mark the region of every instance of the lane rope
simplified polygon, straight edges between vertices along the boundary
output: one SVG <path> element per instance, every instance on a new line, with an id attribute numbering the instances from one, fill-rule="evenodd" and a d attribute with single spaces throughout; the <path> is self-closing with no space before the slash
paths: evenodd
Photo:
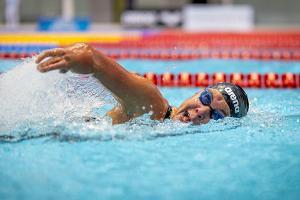
<path id="1" fill-rule="evenodd" d="M 255 88 L 259 89 L 270 88 L 276 89 L 277 88 L 281 88 L 300 89 L 300 74 L 292 73 L 286 73 L 280 74 L 271 72 L 263 74 L 254 72 L 246 74 L 244 73 L 232 73 L 228 74 L 220 72 L 216 73 L 209 74 L 204 72 L 195 73 L 183 72 L 177 74 L 168 72 L 163 73 L 159 74 L 159 73 L 148 72 L 143 74 L 135 73 L 146 78 L 156 85 L 162 87 L 206 87 L 212 84 L 215 84 L 219 82 L 229 82 L 240 85 L 241 87 L 250 88 Z M 5 73 L 0 73 L 0 77 Z"/>
<path id="2" fill-rule="evenodd" d="M 112 51 L 104 49 L 98 49 L 108 56 L 114 59 L 138 59 L 161 60 L 181 60 L 204 59 L 233 59 L 248 60 L 252 59 L 257 60 L 273 60 L 296 61 L 300 61 L 300 49 L 295 51 L 287 50 L 231 50 L 218 50 L 196 51 L 169 51 L 165 50 L 155 51 L 129 50 L 114 50 Z M 36 51 L 15 51 L 11 52 L 5 51 L 0 51 L 0 59 L 17 59 L 30 57 L 41 52 L 38 50 Z"/>
<path id="3" fill-rule="evenodd" d="M 249 74 L 239 73 L 234 73 L 226 74 L 221 72 L 210 74 L 204 72 L 194 73 L 183 72 L 176 74 L 167 72 L 160 74 L 150 72 L 140 75 L 150 80 L 156 85 L 163 87 L 206 87 L 212 84 L 215 84 L 219 82 L 229 82 L 240 85 L 241 87 L 252 88 L 292 88 L 290 89 L 300 88 L 300 74 L 290 73 L 286 73 L 280 74 L 271 72 L 263 74 L 254 72 Z"/>

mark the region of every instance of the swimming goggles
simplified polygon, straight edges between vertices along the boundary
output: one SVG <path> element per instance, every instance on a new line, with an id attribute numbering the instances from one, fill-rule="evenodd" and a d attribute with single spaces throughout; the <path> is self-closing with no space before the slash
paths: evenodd
<path id="1" fill-rule="evenodd" d="M 200 93 L 199 99 L 202 104 L 206 106 L 209 106 L 210 110 L 211 110 L 210 113 L 210 117 L 215 120 L 221 119 L 225 118 L 224 117 L 221 113 L 214 109 L 209 105 L 211 105 L 213 98 L 213 96 L 211 92 L 206 88 L 201 94 Z"/>

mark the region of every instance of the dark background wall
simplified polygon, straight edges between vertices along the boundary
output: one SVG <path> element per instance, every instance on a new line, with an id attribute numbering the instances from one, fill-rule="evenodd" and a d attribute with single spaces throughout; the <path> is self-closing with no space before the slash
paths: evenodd
<path id="1" fill-rule="evenodd" d="M 209 0 L 201 1 L 196 0 L 195 2 L 221 3 L 223 2 L 237 4 L 248 4 L 253 6 L 255 10 L 255 21 L 257 26 L 264 26 L 269 27 L 276 26 L 285 27 L 287 26 L 300 27 L 300 0 Z M 90 16 L 93 22 L 101 23 L 102 22 L 107 23 L 116 21 L 116 13 L 127 7 L 126 0 L 75 0 L 75 13 L 79 16 Z M 20 10 L 21 22 L 35 23 L 39 16 L 56 16 L 61 14 L 61 0 L 21 0 L 21 5 Z M 192 0 L 130 0 L 132 8 L 146 9 L 180 8 L 187 3 L 193 2 Z M 4 8 L 5 0 L 0 0 L 0 23 L 4 23 Z"/>

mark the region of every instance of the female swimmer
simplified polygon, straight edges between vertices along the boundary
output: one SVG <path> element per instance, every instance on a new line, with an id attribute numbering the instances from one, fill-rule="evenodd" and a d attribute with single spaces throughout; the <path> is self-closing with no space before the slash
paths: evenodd
<path id="1" fill-rule="evenodd" d="M 142 77 L 128 71 L 116 62 L 87 44 L 83 43 L 79 43 L 69 47 L 47 50 L 39 54 L 36 60 L 37 68 L 40 72 L 47 72 L 53 70 L 58 70 L 65 71 L 70 70 L 75 73 L 84 74 L 92 73 L 94 77 L 100 81 L 107 89 L 111 91 L 118 103 L 119 104 L 106 114 L 112 118 L 112 124 L 120 124 L 147 113 L 151 113 L 151 119 L 163 121 L 165 119 L 178 120 L 182 122 L 195 124 L 196 125 L 208 123 L 211 119 L 218 120 L 228 116 L 235 117 L 242 117 L 247 114 L 249 107 L 248 98 L 244 90 L 239 86 L 229 83 L 218 83 L 198 92 L 194 95 L 186 100 L 177 108 L 170 106 L 167 100 L 163 97 L 158 88 L 150 81 Z"/>

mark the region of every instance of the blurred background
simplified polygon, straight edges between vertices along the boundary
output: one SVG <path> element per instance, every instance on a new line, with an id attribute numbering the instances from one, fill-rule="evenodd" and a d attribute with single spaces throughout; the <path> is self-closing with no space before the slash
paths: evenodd
<path id="1" fill-rule="evenodd" d="M 296 28 L 300 27 L 300 0 L 196 0 L 93 0 L 0 0 L 0 23 L 1 31 L 10 30 L 38 30 L 42 31 L 53 30 L 97 30 L 105 25 L 114 26 L 120 28 L 175 27 L 182 27 L 186 29 L 197 30 L 215 30 L 218 26 L 222 25 L 222 30 L 231 29 L 247 30 L 255 28 Z M 64 21 L 64 29 L 59 25 Z M 224 17 L 228 25 L 224 26 Z M 66 26 L 66 23 L 70 25 L 70 22 L 74 26 Z"/>

